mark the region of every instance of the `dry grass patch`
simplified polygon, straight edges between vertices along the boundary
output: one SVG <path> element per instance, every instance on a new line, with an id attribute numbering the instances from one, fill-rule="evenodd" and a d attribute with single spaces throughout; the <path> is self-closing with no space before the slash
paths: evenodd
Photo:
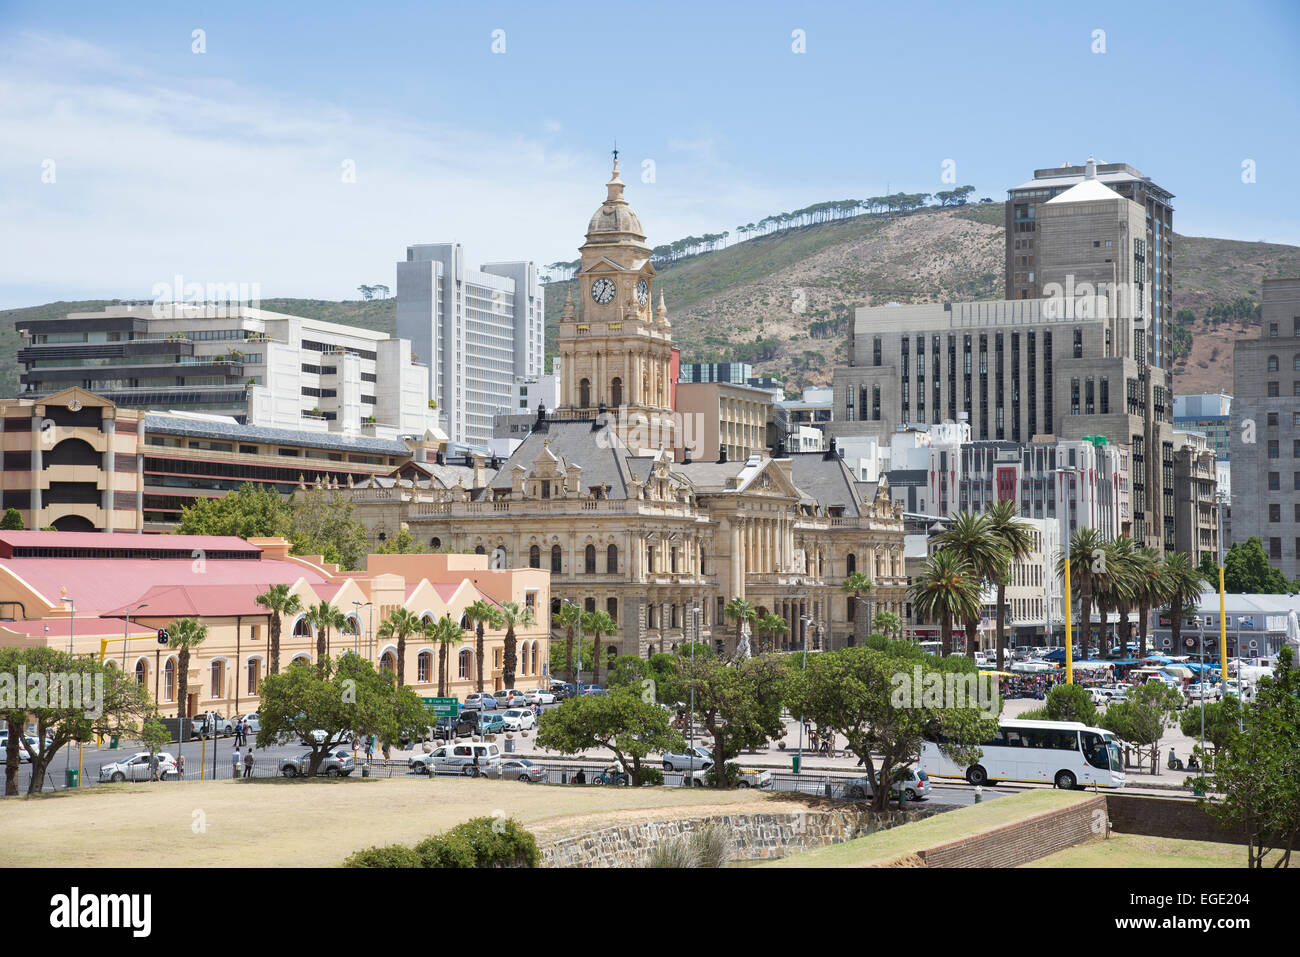
<path id="1" fill-rule="evenodd" d="M 1246 868 L 1247 854 L 1244 845 L 1162 838 L 1130 834 L 1113 834 L 1108 840 L 1094 840 L 1047 856 L 1021 866 L 1035 868 L 1117 868 L 1140 867 L 1163 868 Z"/>

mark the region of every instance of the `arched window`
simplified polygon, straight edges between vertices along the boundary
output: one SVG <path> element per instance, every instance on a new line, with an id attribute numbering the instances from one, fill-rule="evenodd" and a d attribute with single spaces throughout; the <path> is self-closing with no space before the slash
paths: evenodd
<path id="1" fill-rule="evenodd" d="M 396 659 L 393 651 L 385 651 L 380 658 L 380 670 L 391 673 L 396 673 Z"/>
<path id="2" fill-rule="evenodd" d="M 607 605 L 606 612 L 616 623 L 618 619 L 618 599 L 615 597 L 607 598 Z"/>
<path id="3" fill-rule="evenodd" d="M 610 544 L 607 548 L 607 572 L 612 574 L 618 572 L 618 547 L 614 544 Z"/>
<path id="4" fill-rule="evenodd" d="M 430 546 L 435 549 L 441 548 L 442 543 L 440 538 L 435 536 L 430 539 Z"/>
<path id="5" fill-rule="evenodd" d="M 492 567 L 495 569 L 504 569 L 508 567 L 506 546 L 500 545 L 495 550 L 493 554 L 493 562 Z"/>
<path id="6" fill-rule="evenodd" d="M 165 701 L 171 701 L 175 700 L 176 690 L 176 659 L 169 658 L 164 667 L 163 693 Z"/>
<path id="7" fill-rule="evenodd" d="M 616 408 L 622 405 L 623 401 L 623 386 L 621 378 L 617 377 L 611 381 L 611 404 Z"/>
<path id="8" fill-rule="evenodd" d="M 256 694 L 260 681 L 260 660 L 256 658 L 251 658 L 247 660 L 246 669 L 247 675 L 246 679 L 247 693 L 251 695 Z"/>
<path id="9" fill-rule="evenodd" d="M 468 614 L 463 614 L 460 620 L 459 624 L 462 631 L 468 631 L 473 630 Z"/>
<path id="10" fill-rule="evenodd" d="M 138 685 L 142 686 L 146 685 L 148 668 L 146 660 L 142 658 L 137 661 L 135 668 L 135 677 Z"/>
<path id="11" fill-rule="evenodd" d="M 479 545 L 475 549 L 475 554 L 482 555 L 486 554 L 485 546 Z"/>
<path id="12" fill-rule="evenodd" d="M 591 387 L 590 380 L 583 378 L 579 384 L 579 407 L 586 408 L 590 406 L 591 402 Z"/>
<path id="13" fill-rule="evenodd" d="M 551 550 L 551 572 L 557 574 L 562 572 L 562 552 L 560 544 L 554 544 Z"/>
<path id="14" fill-rule="evenodd" d="M 293 637 L 301 637 L 310 638 L 314 637 L 312 633 L 311 626 L 306 617 L 300 617 L 294 624 Z"/>
<path id="15" fill-rule="evenodd" d="M 219 698 L 224 697 L 224 662 L 220 660 L 215 660 L 211 662 L 210 671 L 211 678 L 210 695 L 213 698 Z"/>
<path id="16" fill-rule="evenodd" d="M 425 651 L 420 653 L 417 659 L 417 683 L 427 683 L 432 680 L 431 676 L 433 671 L 433 656 L 431 652 Z"/>
<path id="17" fill-rule="evenodd" d="M 617 646 L 611 644 L 607 646 L 606 653 L 606 660 L 612 665 L 618 654 Z"/>
<path id="18" fill-rule="evenodd" d="M 856 555 L 853 553 L 848 553 L 846 560 L 846 575 L 853 575 L 856 571 Z"/>
<path id="19" fill-rule="evenodd" d="M 540 548 L 536 544 L 529 547 L 529 568 L 540 568 Z"/>
<path id="20" fill-rule="evenodd" d="M 522 672 L 525 674 L 532 674 L 531 666 L 535 664 L 535 651 L 533 648 L 533 643 L 525 642 L 522 647 L 523 648 L 522 659 Z"/>
<path id="21" fill-rule="evenodd" d="M 387 537 L 386 532 L 380 531 L 378 534 L 378 541 L 382 542 L 386 541 Z"/>
<path id="22" fill-rule="evenodd" d="M 463 649 L 458 656 L 458 679 L 467 681 L 472 679 L 473 655 L 468 649 Z"/>
<path id="23" fill-rule="evenodd" d="M 588 574 L 596 574 L 596 550 L 594 545 L 588 544 L 585 549 L 585 572 Z"/>

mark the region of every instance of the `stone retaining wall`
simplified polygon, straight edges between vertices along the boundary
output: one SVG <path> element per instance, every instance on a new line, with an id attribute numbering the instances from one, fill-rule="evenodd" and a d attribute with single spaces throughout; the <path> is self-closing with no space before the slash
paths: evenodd
<path id="1" fill-rule="evenodd" d="M 1102 794 L 1065 809 L 1046 812 L 1034 817 L 916 852 L 926 867 L 1014 867 L 1104 835 L 1107 816 L 1107 798 Z M 908 866 L 914 866 L 914 862 L 900 862 Z"/>
<path id="2" fill-rule="evenodd" d="M 940 809 L 935 807 L 922 810 L 874 812 L 847 809 L 771 814 L 720 814 L 674 820 L 612 826 L 592 831 L 579 836 L 540 843 L 543 867 L 644 867 L 651 848 L 659 843 L 689 834 L 707 822 L 717 822 L 729 828 L 736 846 L 735 861 L 775 859 L 798 852 L 841 842 L 939 813 Z"/>

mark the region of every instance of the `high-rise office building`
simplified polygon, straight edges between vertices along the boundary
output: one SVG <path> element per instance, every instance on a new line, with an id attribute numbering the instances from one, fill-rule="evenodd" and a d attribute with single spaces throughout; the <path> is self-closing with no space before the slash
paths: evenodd
<path id="1" fill-rule="evenodd" d="M 1231 407 L 1230 452 L 1233 472 L 1231 542 L 1241 543 L 1258 536 L 1271 563 L 1290 579 L 1300 578 L 1300 279 L 1263 280 L 1261 332 L 1257 339 L 1238 339 L 1233 346 L 1234 394 Z"/>
<path id="2" fill-rule="evenodd" d="M 1041 242 L 1038 213 L 1043 204 L 1091 178 L 1141 207 L 1150 297 L 1152 335 L 1147 337 L 1147 362 L 1163 367 L 1171 364 L 1168 358 L 1172 333 L 1173 247 L 1172 194 L 1128 164 L 1098 164 L 1090 158 L 1083 166 L 1064 164 L 1060 167 L 1035 170 L 1033 179 L 1009 190 L 1006 211 L 1005 295 L 1007 299 L 1034 299 L 1043 296 L 1044 283 L 1055 281 L 1046 277 L 1041 258 Z"/>
<path id="3" fill-rule="evenodd" d="M 486 446 L 492 437 L 494 413 L 510 405 L 512 384 L 520 377 L 544 374 L 544 294 L 533 262 L 486 263 L 478 271 L 467 267 L 460 243 L 409 245 L 405 261 L 397 263 L 397 335 L 410 341 L 418 357 L 428 365 L 429 391 L 442 413 L 444 427 L 452 441 Z"/>

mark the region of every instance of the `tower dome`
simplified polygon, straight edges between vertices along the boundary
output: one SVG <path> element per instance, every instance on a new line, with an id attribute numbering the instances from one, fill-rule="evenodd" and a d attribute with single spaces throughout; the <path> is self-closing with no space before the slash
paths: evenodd
<path id="1" fill-rule="evenodd" d="M 612 175 L 607 185 L 607 198 L 591 217 L 586 235 L 589 242 L 607 243 L 632 241 L 644 245 L 645 234 L 638 216 L 632 211 L 623 195 L 624 185 L 619 174 L 618 161 L 615 157 Z"/>

